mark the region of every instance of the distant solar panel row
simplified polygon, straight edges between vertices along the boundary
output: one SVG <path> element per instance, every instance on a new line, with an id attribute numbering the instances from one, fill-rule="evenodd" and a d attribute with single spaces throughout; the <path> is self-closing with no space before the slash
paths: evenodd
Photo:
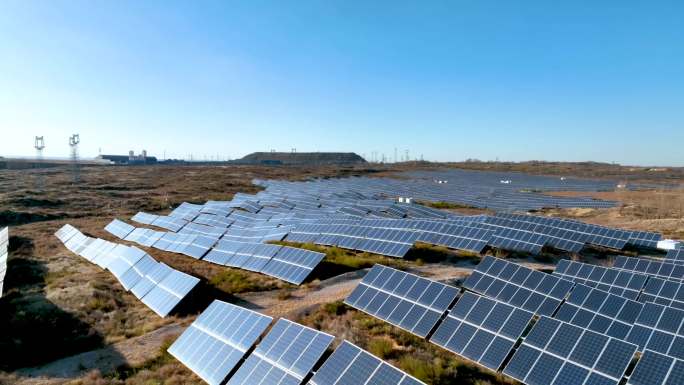
<path id="1" fill-rule="evenodd" d="M 346 298 L 345 303 L 421 337 L 426 337 L 456 298 L 458 292 L 456 288 L 423 278 L 404 272 L 380 265 L 375 265 L 366 275 L 361 282 L 350 295 Z"/>
<path id="2" fill-rule="evenodd" d="M 101 239 L 95 239 L 86 236 L 72 226 L 67 224 L 58 230 L 54 235 L 63 242 L 68 249 L 103 268 L 108 270 L 117 278 L 124 288 L 132 293 L 161 317 L 168 315 L 186 296 L 198 283 L 199 279 L 173 269 L 162 263 L 156 261 L 143 251 L 137 248 L 111 242 Z"/>

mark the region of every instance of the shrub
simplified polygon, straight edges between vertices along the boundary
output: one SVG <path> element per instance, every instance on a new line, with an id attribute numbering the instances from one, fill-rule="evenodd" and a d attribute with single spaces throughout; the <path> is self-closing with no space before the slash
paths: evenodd
<path id="1" fill-rule="evenodd" d="M 368 350 L 373 354 L 379 357 L 379 358 L 386 359 L 390 357 L 393 351 L 393 345 L 391 341 L 385 338 L 373 338 L 368 345 Z"/>

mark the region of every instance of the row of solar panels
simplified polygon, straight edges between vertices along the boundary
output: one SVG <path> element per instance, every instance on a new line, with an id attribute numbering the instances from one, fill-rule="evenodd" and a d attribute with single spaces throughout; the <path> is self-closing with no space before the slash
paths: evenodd
<path id="1" fill-rule="evenodd" d="M 527 384 L 619 384 L 636 351 L 659 353 L 684 360 L 684 311 L 652 303 L 641 303 L 594 288 L 488 256 L 464 283 L 464 287 L 477 293 L 465 292 L 453 308 L 449 308 L 458 295 L 458 289 L 383 266 L 375 266 L 346 300 L 347 304 L 413 333 L 492 370 L 503 369 L 504 373 Z M 524 340 L 523 345 L 510 357 L 514 347 L 535 315 L 541 317 Z"/>
<path id="2" fill-rule="evenodd" d="M 253 183 L 266 188 L 268 192 L 299 196 L 308 194 L 326 197 L 357 197 L 368 198 L 381 196 L 396 197 L 411 197 L 419 201 L 446 202 L 502 211 L 525 210 L 536 210 L 548 207 L 581 207 L 602 208 L 615 206 L 617 202 L 596 200 L 589 197 L 563 197 L 540 194 L 537 190 L 551 190 L 558 191 L 579 190 L 583 191 L 614 190 L 615 183 L 582 181 L 575 179 L 560 180 L 555 178 L 555 184 L 528 183 L 533 177 L 523 174 L 510 174 L 505 177 L 515 182 L 503 183 L 492 174 L 457 171 L 449 174 L 433 174 L 445 179 L 449 183 L 436 183 L 434 178 L 426 175 L 406 174 L 406 178 L 356 178 L 330 179 L 301 182 L 296 182 L 255 180 Z"/>
<path id="3" fill-rule="evenodd" d="M 174 269 L 163 263 L 157 261 L 143 251 L 137 248 L 111 242 L 102 239 L 88 237 L 72 226 L 67 223 L 54 234 L 69 250 L 102 268 L 110 271 L 127 291 L 129 291 L 161 317 L 167 316 L 190 292 L 199 283 L 199 279 Z"/>
<path id="4" fill-rule="evenodd" d="M 429 230 L 402 227 L 395 229 L 386 227 L 382 228 L 355 225 L 346 221 L 342 223 L 311 223 L 298 225 L 286 236 L 286 240 L 293 242 L 306 242 L 372 252 L 397 257 L 403 257 L 415 242 L 420 242 L 480 253 L 488 246 L 540 255 L 544 247 L 549 246 L 565 251 L 578 253 L 588 244 L 618 249 L 622 249 L 629 244 L 644 247 L 655 248 L 661 238 L 661 234 L 613 229 L 573 221 L 524 215 L 519 215 L 515 219 L 501 216 L 487 217 L 470 222 L 440 223 L 440 226 Z M 391 226 L 388 219 L 383 226 Z"/>
<path id="5" fill-rule="evenodd" d="M 6 275 L 7 269 L 8 252 L 9 244 L 9 229 L 10 228 L 6 227 L 0 230 L 0 298 L 3 294 L 4 280 Z"/>
<path id="6" fill-rule="evenodd" d="M 344 340 L 327 359 L 323 360 L 324 354 L 334 340 L 333 336 L 281 318 L 272 327 L 258 344 L 254 346 L 272 322 L 272 318 L 216 299 L 182 334 L 167 351 L 210 385 L 222 384 L 227 380 L 227 385 L 246 385 L 269 384 L 298 385 L 308 380 L 307 385 L 382 385 L 386 384 L 407 385 L 418 385 L 423 383 L 350 343 Z"/>
<path id="7" fill-rule="evenodd" d="M 119 220 L 115 219 L 105 227 L 107 231 L 121 239 L 134 242 L 146 246 L 172 252 L 181 253 L 192 257 L 224 266 L 240 268 L 272 276 L 297 285 L 301 284 L 326 255 L 318 252 L 284 246 L 250 242 L 254 238 L 252 233 L 239 237 L 236 233 L 225 234 L 221 238 L 197 232 L 197 225 L 186 224 L 182 229 L 180 233 L 155 231 L 150 229 L 136 228 Z M 284 233 L 276 236 L 272 232 L 267 235 L 258 230 L 261 235 L 258 241 L 283 239 Z M 241 234 L 245 235 L 245 230 L 239 230 Z"/>

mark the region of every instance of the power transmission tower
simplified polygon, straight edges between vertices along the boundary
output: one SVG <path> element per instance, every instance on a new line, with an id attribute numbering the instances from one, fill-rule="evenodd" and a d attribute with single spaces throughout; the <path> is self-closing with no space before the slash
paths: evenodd
<path id="1" fill-rule="evenodd" d="M 73 134 L 69 139 L 69 143 L 71 150 L 71 160 L 72 164 L 73 180 L 75 184 L 80 180 L 78 159 L 79 155 L 78 150 L 78 145 L 80 142 L 80 138 L 79 134 Z"/>
<path id="2" fill-rule="evenodd" d="M 43 136 L 36 136 L 34 142 L 34 147 L 36 150 L 36 163 L 42 163 L 43 159 L 43 152 L 45 145 Z M 38 172 L 36 174 L 36 189 L 41 190 L 44 184 L 43 177 L 42 173 Z M 41 168 L 41 165 L 36 166 Z"/>

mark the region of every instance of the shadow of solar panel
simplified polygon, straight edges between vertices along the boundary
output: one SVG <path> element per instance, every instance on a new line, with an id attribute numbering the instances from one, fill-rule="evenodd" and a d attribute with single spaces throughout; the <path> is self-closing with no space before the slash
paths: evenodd
<path id="1" fill-rule="evenodd" d="M 502 372 L 528 385 L 549 385 L 618 384 L 622 378 L 637 349 L 635 345 L 556 320 L 543 316 L 533 327 Z"/>
<path id="2" fill-rule="evenodd" d="M 163 280 L 167 276 L 174 270 L 163 263 L 159 262 L 153 267 L 131 288 L 131 292 L 139 299 L 143 297 Z"/>
<path id="3" fill-rule="evenodd" d="M 386 384 L 399 385 L 419 385 L 424 383 L 404 373 L 367 352 L 346 341 L 344 341 L 323 364 L 307 384 L 312 385 L 382 385 Z"/>
<path id="4" fill-rule="evenodd" d="M 626 385 L 671 385 L 684 384 L 684 361 L 651 351 L 646 351 L 640 358 L 628 380 Z"/>
<path id="5" fill-rule="evenodd" d="M 625 340 L 632 328 L 643 307 L 641 303 L 580 284 L 576 284 L 568 298 L 561 306 L 554 318 L 570 323 L 574 325 L 616 338 Z"/>
<path id="6" fill-rule="evenodd" d="M 277 384 L 301 384 L 322 356 L 335 337 L 284 319 L 280 319 L 239 369 L 228 381 L 228 385 Z"/>
<path id="7" fill-rule="evenodd" d="M 684 309 L 684 283 L 676 281 L 667 280 L 662 278 L 654 277 L 650 277 L 642 293 L 639 297 L 639 302 L 650 302 L 680 309 Z"/>
<path id="8" fill-rule="evenodd" d="M 215 300 L 183 333 L 169 348 L 168 352 L 210 385 L 217 385 L 222 383 L 230 372 L 234 369 L 247 352 L 266 329 L 273 318 L 217 300 Z"/>
<path id="9" fill-rule="evenodd" d="M 639 346 L 639 351 L 650 350 L 684 360 L 684 310 L 677 309 L 656 304 L 650 303 L 645 303 L 634 325 L 626 340 Z"/>
<path id="10" fill-rule="evenodd" d="M 430 341 L 450 351 L 495 371 L 499 369 L 533 317 L 533 313 L 466 291 L 432 336 Z"/>
<path id="11" fill-rule="evenodd" d="M 636 258 L 621 256 L 615 256 L 614 268 L 637 272 L 644 274 L 672 280 L 680 281 L 684 280 L 684 265 L 670 263 L 641 258 Z"/>
<path id="12" fill-rule="evenodd" d="M 646 284 L 648 276 L 643 274 L 583 263 L 565 260 L 560 260 L 553 274 L 569 280 L 599 289 L 620 296 L 631 299 L 635 301 Z"/>
<path id="13" fill-rule="evenodd" d="M 112 234 L 118 238 L 123 239 L 135 229 L 135 227 L 117 219 L 113 219 L 107 226 L 106 224 L 105 230 Z"/>
<path id="14" fill-rule="evenodd" d="M 563 299 L 567 296 L 574 285 L 571 281 L 530 269 L 520 265 L 489 256 L 484 257 L 470 276 L 466 280 L 463 285 L 467 289 L 483 295 L 537 314 L 551 316 L 558 307 Z"/>
<path id="15" fill-rule="evenodd" d="M 271 258 L 261 271 L 261 273 L 269 275 L 297 285 L 301 284 L 313 270 L 324 258 L 326 254 L 311 251 L 284 246 Z"/>
<path id="16" fill-rule="evenodd" d="M 141 300 L 144 303 L 160 316 L 163 317 L 167 316 L 195 286 L 199 283 L 199 279 L 184 273 L 173 269 L 159 284 L 151 289 Z"/>
<path id="17" fill-rule="evenodd" d="M 434 328 L 448 308 L 454 301 L 458 293 L 456 288 L 381 265 L 375 265 L 366 275 L 350 295 L 345 299 L 345 303 L 403 329 L 422 337 L 426 337 Z"/>

